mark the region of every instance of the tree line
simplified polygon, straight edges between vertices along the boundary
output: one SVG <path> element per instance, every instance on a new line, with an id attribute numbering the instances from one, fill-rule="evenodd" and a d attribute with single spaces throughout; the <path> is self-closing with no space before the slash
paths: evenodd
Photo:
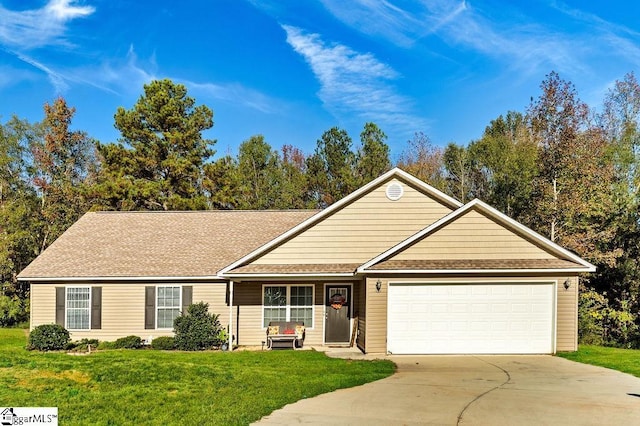
<path id="1" fill-rule="evenodd" d="M 103 143 L 90 138 L 86 132 L 70 129 L 75 111 L 62 97 L 44 105 L 44 120 L 35 124 L 14 116 L 0 126 L 0 268 L 3 290 L 0 300 L 0 326 L 26 320 L 28 288 L 16 282 L 16 274 L 88 210 L 298 209 L 326 207 L 396 165 L 464 203 L 478 197 L 553 241 L 573 251 L 598 266 L 598 272 L 582 278 L 579 315 L 581 341 L 640 348 L 640 277 L 639 256 L 640 146 L 640 86 L 632 72 L 617 81 L 605 95 L 601 112 L 593 109 L 580 99 L 575 86 L 552 71 L 540 84 L 540 94 L 521 112 L 509 111 L 489 122 L 481 138 L 462 146 L 452 142 L 443 148 L 433 145 L 426 134 L 418 131 L 393 162 L 385 133 L 374 123 L 365 123 L 356 147 L 348 132 L 335 126 L 318 137 L 313 153 L 305 153 L 292 144 L 275 149 L 259 134 L 241 143 L 237 154 L 215 157 L 215 140 L 205 139 L 202 132 L 213 127 L 213 111 L 190 97 L 185 86 L 161 79 L 145 85 L 141 96 L 131 109 L 117 108 L 113 123 L 122 136 L 117 143 Z"/>

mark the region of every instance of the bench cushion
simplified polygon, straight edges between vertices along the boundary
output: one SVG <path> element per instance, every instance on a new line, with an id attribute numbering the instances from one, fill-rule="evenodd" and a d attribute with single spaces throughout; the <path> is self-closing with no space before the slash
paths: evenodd
<path id="1" fill-rule="evenodd" d="M 268 335 L 272 335 L 279 334 L 280 327 L 277 325 L 273 325 L 275 326 L 269 326 L 267 332 Z"/>

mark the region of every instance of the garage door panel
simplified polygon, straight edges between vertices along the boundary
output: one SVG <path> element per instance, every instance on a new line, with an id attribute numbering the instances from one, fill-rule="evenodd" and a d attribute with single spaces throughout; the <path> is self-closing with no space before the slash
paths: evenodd
<path id="1" fill-rule="evenodd" d="M 511 295 L 528 296 L 531 292 L 531 288 L 528 286 L 522 286 L 516 287 L 518 286 L 513 286 L 509 289 L 511 290 Z"/>
<path id="2" fill-rule="evenodd" d="M 463 284 L 457 285 L 391 284 L 389 288 L 388 351 L 398 354 L 443 353 L 553 353 L 553 334 L 554 286 L 549 283 L 511 283 L 507 284 Z M 394 309 L 400 305 L 404 309 Z"/>
<path id="3" fill-rule="evenodd" d="M 416 313 L 424 313 L 429 311 L 429 304 L 425 303 L 417 302 L 411 305 L 411 312 Z"/>
<path id="4" fill-rule="evenodd" d="M 469 307 L 467 304 L 461 303 L 455 303 L 451 305 L 451 313 L 455 314 L 462 313 L 467 313 Z"/>
<path id="5" fill-rule="evenodd" d="M 475 286 L 471 288 L 471 294 L 475 296 L 490 295 L 489 288 L 485 286 L 481 287 Z"/>
<path id="6" fill-rule="evenodd" d="M 469 295 L 469 293 L 470 289 L 466 287 L 453 287 L 451 291 L 451 295 L 456 296 L 463 296 L 465 297 Z"/>

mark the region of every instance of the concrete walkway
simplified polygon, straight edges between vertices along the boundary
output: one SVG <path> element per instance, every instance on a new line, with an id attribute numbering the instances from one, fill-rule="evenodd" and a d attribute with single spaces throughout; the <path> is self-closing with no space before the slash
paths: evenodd
<path id="1" fill-rule="evenodd" d="M 358 387 L 340 390 L 291 404 L 262 419 L 258 424 L 318 424 L 385 425 L 389 424 L 476 425 L 623 425 L 640 424 L 640 379 L 608 369 L 581 364 L 550 356 L 388 356 L 398 367 L 397 373 L 391 377 Z"/>

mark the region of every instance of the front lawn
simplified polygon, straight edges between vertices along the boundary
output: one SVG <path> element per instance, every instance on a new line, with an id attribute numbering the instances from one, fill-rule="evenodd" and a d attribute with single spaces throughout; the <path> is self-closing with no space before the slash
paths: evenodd
<path id="1" fill-rule="evenodd" d="M 329 358 L 315 351 L 203 352 L 190 353 L 147 350 L 113 350 L 97 352 L 87 356 L 73 356 L 62 353 L 45 353 L 25 351 L 26 339 L 24 331 L 19 329 L 0 329 L 0 406 L 57 406 L 61 424 L 248 424 L 289 403 L 341 388 L 351 387 L 380 379 L 391 375 L 396 367 L 389 361 L 352 361 Z"/>
<path id="2" fill-rule="evenodd" d="M 580 345 L 578 352 L 570 352 L 558 353 L 558 356 L 574 361 L 589 364 L 600 366 L 631 374 L 640 378 L 640 350 L 624 349 L 596 346 Z"/>

